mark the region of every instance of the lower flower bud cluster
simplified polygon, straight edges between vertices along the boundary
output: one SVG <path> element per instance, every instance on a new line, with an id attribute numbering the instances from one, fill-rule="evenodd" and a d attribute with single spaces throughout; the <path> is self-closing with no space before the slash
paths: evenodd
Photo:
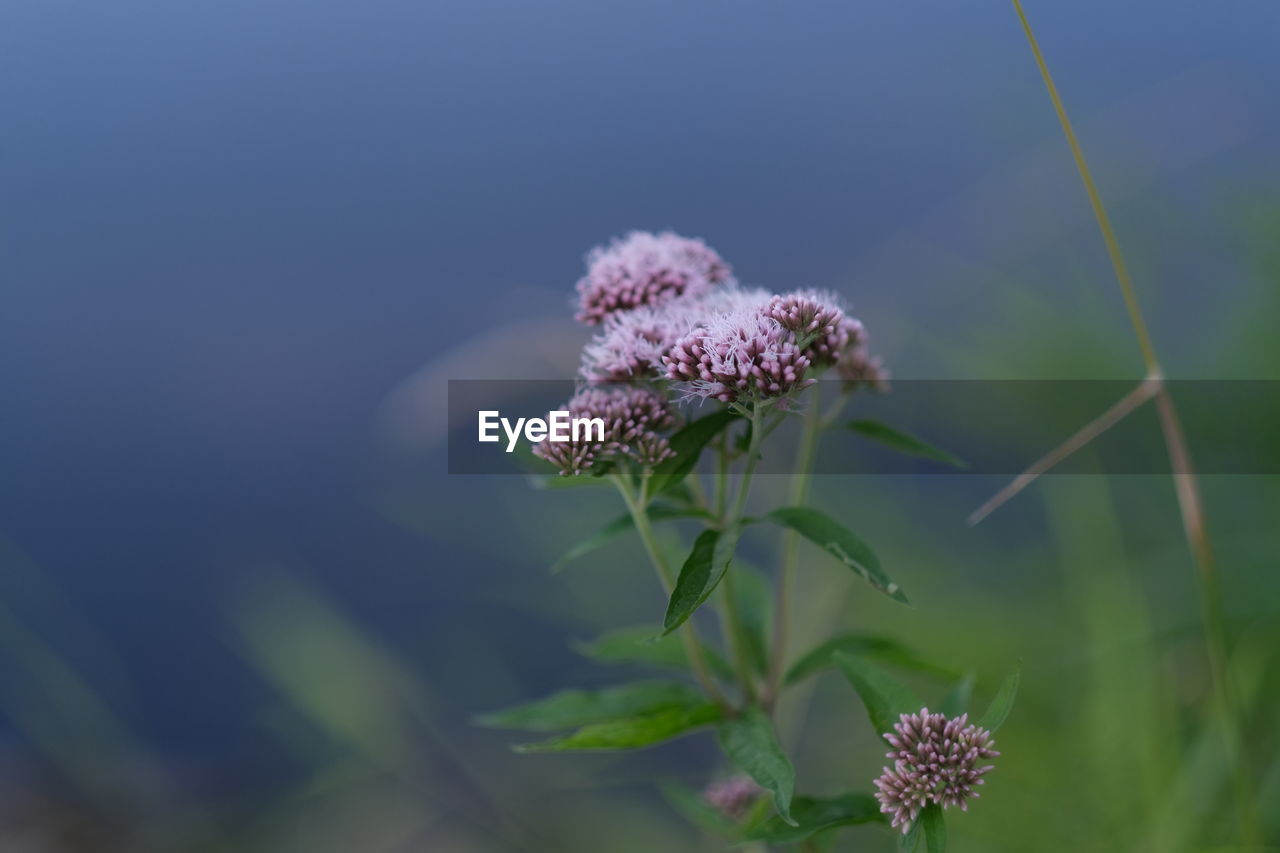
<path id="1" fill-rule="evenodd" d="M 893 768 L 885 767 L 875 783 L 882 812 L 891 816 L 891 825 L 907 833 L 925 806 L 936 803 L 945 809 L 955 805 L 967 811 L 968 800 L 979 796 L 975 788 L 983 784 L 983 777 L 993 766 L 977 767 L 977 761 L 997 757 L 991 732 L 968 722 L 968 714 L 952 719 L 924 708 L 916 714 L 903 714 L 892 732 L 883 735 L 893 748 L 886 756 L 893 761 Z"/>

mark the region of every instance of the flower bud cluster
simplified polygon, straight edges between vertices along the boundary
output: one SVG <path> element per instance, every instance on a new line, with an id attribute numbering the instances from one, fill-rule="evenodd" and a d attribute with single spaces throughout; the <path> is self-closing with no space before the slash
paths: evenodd
<path id="1" fill-rule="evenodd" d="M 667 397 L 650 388 L 634 386 L 587 387 L 578 392 L 565 406 L 571 418 L 600 419 L 603 423 L 603 435 L 582 435 L 578 440 L 563 442 L 540 442 L 534 446 L 534 454 L 558 466 L 562 475 L 569 476 L 583 473 L 605 459 L 628 456 L 643 466 L 651 467 L 674 455 L 669 442 L 661 433 L 672 428 L 677 421 Z"/>
<path id="2" fill-rule="evenodd" d="M 882 812 L 891 816 L 891 825 L 907 833 L 925 806 L 934 803 L 946 808 L 954 806 L 967 810 L 969 800 L 980 796 L 974 789 L 984 783 L 983 777 L 993 766 L 977 767 L 977 761 L 998 757 L 990 731 L 968 722 L 968 714 L 952 719 L 924 708 L 916 714 L 903 714 L 892 732 L 883 735 L 893 748 L 887 755 L 894 767 L 885 767 L 875 783 Z"/>

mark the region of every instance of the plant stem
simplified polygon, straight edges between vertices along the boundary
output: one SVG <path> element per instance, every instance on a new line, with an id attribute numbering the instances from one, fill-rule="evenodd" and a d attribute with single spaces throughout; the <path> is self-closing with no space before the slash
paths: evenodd
<path id="1" fill-rule="evenodd" d="M 611 478 L 617 487 L 630 514 L 636 529 L 661 582 L 665 595 L 669 598 L 675 583 L 674 574 L 659 549 L 645 506 L 639 496 L 633 494 L 630 484 L 623 475 L 613 474 Z M 707 695 L 724 709 L 729 710 L 731 706 L 709 671 L 693 622 L 688 620 L 678 629 L 693 674 Z M 642 478 L 640 495 L 647 493 L 648 471 Z"/>
<path id="2" fill-rule="evenodd" d="M 741 521 L 755 468 L 759 460 L 759 449 L 763 436 L 763 414 L 759 406 L 753 406 L 750 415 L 751 431 L 746 463 L 743 471 L 734 505 L 728 517 L 724 519 L 725 530 Z"/>
<path id="3" fill-rule="evenodd" d="M 726 512 L 728 488 L 727 482 L 729 466 L 728 452 L 726 445 L 725 433 L 722 432 L 719 438 L 717 448 L 717 461 L 715 499 L 715 515 L 722 520 Z"/>
<path id="4" fill-rule="evenodd" d="M 722 597 L 726 642 L 733 657 L 735 668 L 744 696 L 748 702 L 754 702 L 757 697 L 746 649 L 742 641 L 742 621 L 739 613 L 732 568 L 724 575 Z M 762 410 L 758 407 L 753 407 L 750 416 L 751 430 L 747 459 L 733 507 L 727 515 L 722 513 L 720 519 L 722 533 L 730 531 L 741 522 L 754 471 L 759 458 L 759 448 L 764 436 Z M 722 450 L 720 457 L 724 471 L 726 455 Z M 724 486 L 721 497 L 723 506 L 723 493 L 728 491 Z"/>
<path id="5" fill-rule="evenodd" d="M 725 641 L 732 654 L 735 670 L 747 703 L 754 703 L 756 696 L 755 686 L 745 647 L 742 640 L 742 621 L 739 613 L 733 571 L 726 571 L 722 586 L 722 599 L 725 615 L 723 622 Z"/>
<path id="6" fill-rule="evenodd" d="M 790 605 L 793 594 L 799 551 L 799 535 L 789 529 L 784 535 L 783 558 L 780 570 L 775 605 L 774 632 L 764 695 L 766 705 L 771 707 L 777 699 L 783 674 Z M 820 383 L 813 386 L 797 453 L 789 497 L 789 506 L 801 506 L 807 500 L 811 478 L 811 471 L 823 419 L 819 404 Z"/>
<path id="7" fill-rule="evenodd" d="M 1253 808 L 1251 785 L 1244 763 L 1239 710 L 1228 670 L 1226 633 L 1217 568 L 1207 528 L 1199 484 L 1177 413 L 1164 381 L 1163 371 L 1151 340 L 1122 251 L 1065 108 L 1020 0 L 1012 1 L 1073 156 L 1103 238 L 1150 379 L 1159 382 L 1156 400 L 1186 538 L 1198 571 L 1206 645 L 1228 761 L 1231 767 L 1242 840 L 1253 846 L 1261 838 Z"/>

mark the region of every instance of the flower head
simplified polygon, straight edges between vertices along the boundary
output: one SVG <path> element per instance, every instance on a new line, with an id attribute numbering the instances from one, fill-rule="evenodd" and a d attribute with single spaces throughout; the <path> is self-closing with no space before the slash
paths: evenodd
<path id="1" fill-rule="evenodd" d="M 680 295 L 696 295 L 730 280 L 730 266 L 702 240 L 682 237 L 670 232 L 654 233 L 635 231 L 605 247 L 596 247 L 587 256 L 588 273 L 576 284 L 579 298 L 578 321 L 594 326 L 615 312 L 631 310 L 645 305 L 656 306 Z"/>
<path id="2" fill-rule="evenodd" d="M 604 459 L 627 455 L 646 466 L 655 465 L 674 454 L 667 440 L 658 433 L 675 426 L 676 418 L 666 397 L 649 388 L 628 386 L 590 387 L 578 392 L 565 406 L 571 418 L 600 419 L 603 423 L 603 436 L 591 433 L 574 441 L 563 442 L 541 441 L 534 446 L 534 454 L 558 466 L 562 475 L 569 476 L 580 474 Z"/>
<path id="3" fill-rule="evenodd" d="M 669 301 L 660 306 L 645 306 L 629 311 L 614 313 L 605 318 L 602 329 L 584 348 L 580 375 L 591 383 L 629 381 L 656 377 L 661 367 L 661 358 L 677 340 L 694 326 L 703 306 L 700 301 L 689 296 Z"/>
<path id="4" fill-rule="evenodd" d="M 801 290 L 786 294 L 773 296 L 765 307 L 763 312 L 794 333 L 803 341 L 809 341 L 835 332 L 837 325 L 845 314 L 835 295 L 809 290 Z"/>
<path id="5" fill-rule="evenodd" d="M 812 290 L 801 290 L 772 297 L 764 312 L 795 333 L 805 355 L 813 365 L 828 366 L 835 364 L 850 345 L 862 338 L 862 323 L 848 315 L 839 297 L 832 293 Z"/>
<path id="6" fill-rule="evenodd" d="M 750 778 L 746 776 L 734 776 L 709 784 L 703 793 L 703 800 L 731 820 L 739 820 L 746 816 L 751 807 L 763 792 L 762 788 Z"/>
<path id="7" fill-rule="evenodd" d="M 992 748 L 994 742 L 989 731 L 969 722 L 967 714 L 951 720 L 942 714 L 931 714 L 926 707 L 916 714 L 903 714 L 892 732 L 883 735 L 893 748 L 886 756 L 894 762 L 892 769 L 884 766 L 882 775 L 875 780 L 881 812 L 892 816 L 891 825 L 907 833 L 923 808 L 930 803 L 967 810 L 968 800 L 980 796 L 973 788 L 983 784 L 983 775 L 993 769 L 992 765 L 977 767 L 978 760 L 994 758 L 1000 754 Z"/>
<path id="8" fill-rule="evenodd" d="M 839 356 L 835 364 L 835 369 L 847 388 L 865 386 L 876 392 L 887 392 L 889 388 L 890 372 L 884 367 L 881 359 L 870 354 L 867 346 L 865 333 L 859 324 L 857 334 L 851 336 L 849 344 Z"/>
<path id="9" fill-rule="evenodd" d="M 712 314 L 674 344 L 662 358 L 666 378 L 681 383 L 689 394 L 728 402 L 751 401 L 782 397 L 810 383 L 803 377 L 810 363 L 798 345 L 796 335 L 766 313 L 767 297 L 761 298 L 760 292 L 735 292 L 723 302 L 729 305 L 728 310 Z"/>
<path id="10" fill-rule="evenodd" d="M 561 476 L 576 476 L 584 473 L 593 466 L 598 456 L 602 456 L 613 450 L 604 443 L 581 439 L 576 441 L 562 442 L 543 441 L 534 445 L 533 454 L 556 466 Z"/>
<path id="11" fill-rule="evenodd" d="M 626 452 L 643 467 L 652 467 L 676 455 L 667 438 L 653 432 L 646 432 L 637 436 L 626 448 Z"/>

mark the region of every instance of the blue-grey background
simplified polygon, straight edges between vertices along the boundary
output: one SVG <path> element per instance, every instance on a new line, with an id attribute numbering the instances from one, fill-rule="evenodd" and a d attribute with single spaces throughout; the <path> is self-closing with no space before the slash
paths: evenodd
<path id="1" fill-rule="evenodd" d="M 446 477 L 439 440 L 445 379 L 566 377 L 585 333 L 571 325 L 569 299 L 586 248 L 636 227 L 704 236 L 753 285 L 830 287 L 849 297 L 896 376 L 928 378 L 1136 378 L 1141 365 L 1073 167 L 1012 8 L 1007 2 L 601 2 L 466 0 L 175 3 L 6 0 L 0 7 L 0 632 L 4 650 L 0 776 L 21 805 L 5 820 L 68 850 L 231 844 L 233 849 L 324 849 L 341 831 L 306 833 L 316 818 L 273 819 L 320 789 L 366 799 L 376 825 L 410 827 L 385 844 L 361 829 L 355 849 L 518 849 L 488 808 L 538 811 L 543 841 L 519 849 L 603 850 L 599 835 L 563 816 L 582 810 L 609 826 L 649 825 L 658 836 L 624 849 L 698 849 L 662 805 L 594 805 L 596 764 L 555 765 L 582 789 L 546 803 L 525 789 L 549 771 L 505 754 L 502 738 L 466 729 L 466 714 L 592 676 L 564 642 L 661 606 L 640 570 L 619 586 L 545 575 L 554 554 L 616 510 L 527 492 L 522 484 Z M 1272 2 L 1028 2 L 1029 9 L 1126 246 L 1170 375 L 1187 378 L 1277 378 L 1275 269 L 1280 7 Z M 289 617 L 331 620 L 421 682 L 429 747 L 395 741 L 389 753 L 412 752 L 424 788 L 392 820 L 376 786 L 316 768 L 313 743 L 290 714 L 361 666 L 290 627 Z M 1038 553 L 1036 498 L 985 529 L 932 528 L 939 551 L 1008 557 L 989 573 L 949 574 L 942 585 L 989 582 L 1026 599 L 1055 597 L 1018 556 Z M 902 510 L 962 519 L 999 481 L 952 481 L 940 498 L 924 481 L 895 484 Z M 1127 545 L 1165 542 L 1175 589 L 1191 583 L 1168 493 L 1144 481 L 1152 497 Z M 1258 551 L 1275 496 L 1241 498 L 1231 481 L 1208 489 L 1229 507 L 1217 517 Z M 1265 611 L 1272 581 L 1236 578 L 1227 593 Z M 318 714 L 322 731 L 350 734 L 352 712 L 335 685 L 337 710 Z M 363 825 L 325 800 L 334 826 Z M 276 635 L 298 656 L 270 657 Z M 301 686 L 288 673 L 319 667 Z M 1044 637 L 1042 664 L 1061 647 Z M 648 779 L 643 757 L 626 778 Z"/>

